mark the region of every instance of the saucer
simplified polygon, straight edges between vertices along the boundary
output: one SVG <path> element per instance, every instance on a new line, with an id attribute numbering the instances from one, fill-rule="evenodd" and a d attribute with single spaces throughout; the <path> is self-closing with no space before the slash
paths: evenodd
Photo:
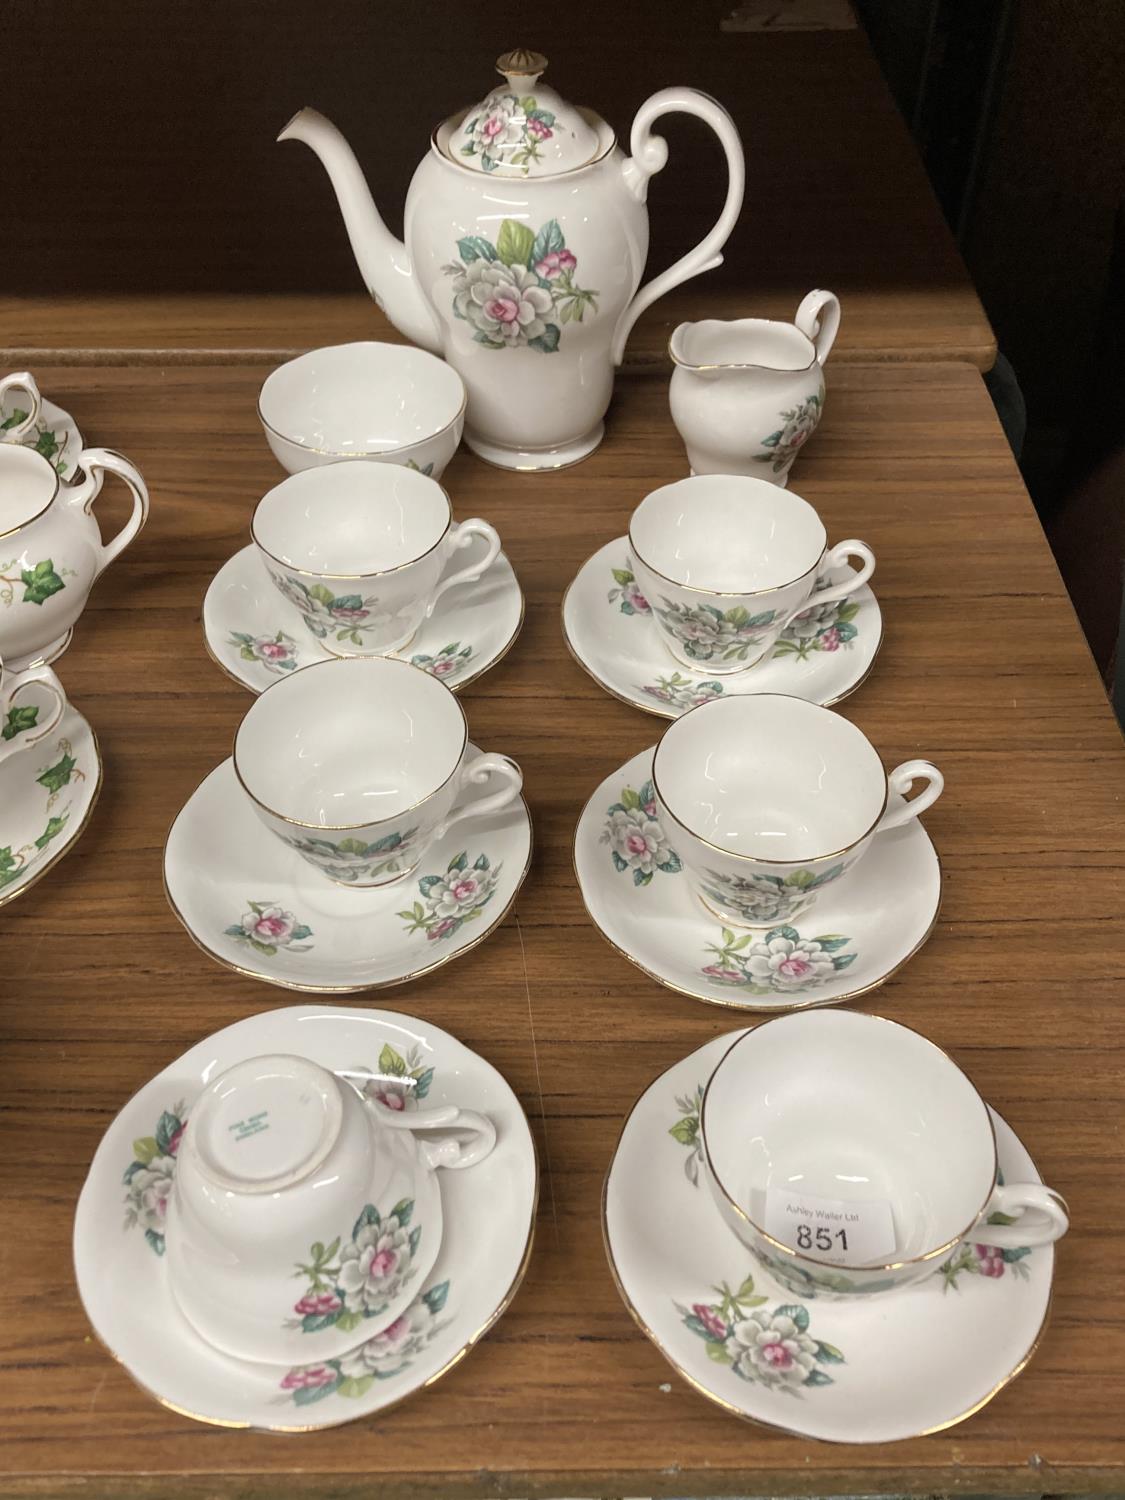
<path id="1" fill-rule="evenodd" d="M 317 993 L 346 993 L 394 985 L 429 972 L 479 944 L 506 916 L 531 864 L 531 819 L 522 797 L 492 816 L 456 826 L 432 845 L 415 873 L 376 889 L 348 888 L 323 876 L 263 826 L 238 783 L 229 758 L 201 782 L 173 823 L 164 850 L 164 883 L 170 905 L 197 945 L 230 970 L 286 988 Z M 469 797 L 489 795 L 478 788 Z M 481 753 L 470 744 L 469 757 Z"/>
<path id="2" fill-rule="evenodd" d="M 575 868 L 587 914 L 613 947 L 650 976 L 673 990 L 711 1003 L 743 1010 L 786 1011 L 853 999 L 883 984 L 926 942 L 936 921 L 941 893 L 941 865 L 927 833 L 918 819 L 876 837 L 857 868 L 844 881 L 827 885 L 798 917 L 799 925 L 734 929 L 724 926 L 689 889 L 687 879 L 656 818 L 651 775 L 654 746 L 636 756 L 602 782 L 581 813 L 575 836 Z M 623 833 L 636 826 L 645 837 L 645 853 L 637 857 L 626 850 Z"/>
<path id="3" fill-rule="evenodd" d="M 89 723 L 69 703 L 57 728 L 38 745 L 9 759 L 0 770 L 3 810 L 0 816 L 0 906 L 13 900 L 38 881 L 75 844 L 89 820 L 101 788 L 102 766 L 96 737 Z"/>
<path id="4" fill-rule="evenodd" d="M 441 1378 L 483 1335 L 510 1305 L 528 1262 L 537 1194 L 537 1158 L 525 1115 L 511 1087 L 487 1061 L 429 1022 L 386 1011 L 305 1005 L 264 1012 L 235 1024 L 197 1044 L 142 1088 L 116 1116 L 97 1149 L 78 1203 L 73 1246 L 78 1290 L 95 1333 L 136 1382 L 164 1406 L 198 1420 L 228 1427 L 294 1432 L 327 1427 L 379 1412 Z M 497 1128 L 497 1145 L 486 1160 L 466 1171 L 439 1174 L 445 1224 L 439 1256 L 419 1295 L 395 1322 L 347 1356 L 292 1368 L 243 1362 L 220 1353 L 201 1340 L 179 1312 L 169 1288 L 164 1251 L 164 1217 L 184 1122 L 207 1079 L 245 1058 L 268 1053 L 299 1054 L 366 1085 L 364 1090 L 396 1108 L 456 1104 L 486 1113 Z"/>
<path id="5" fill-rule="evenodd" d="M 267 574 L 252 543 L 229 559 L 211 582 L 204 599 L 203 622 L 207 651 L 226 673 L 257 694 L 282 675 L 336 656 L 312 635 L 294 606 L 284 599 Z M 410 643 L 390 655 L 409 662 L 440 678 L 456 693 L 508 654 L 523 622 L 524 600 L 509 559 L 501 552 L 492 568 L 478 582 L 452 589 L 438 601 L 433 617 L 424 623 Z M 483 551 L 487 543 L 475 538 L 465 552 Z"/>
<path id="6" fill-rule="evenodd" d="M 68 479 L 73 477 L 77 458 L 83 447 L 81 435 L 72 417 L 64 409 L 42 397 L 39 420 L 20 440 L 20 445 L 30 447 L 47 457 L 61 478 Z M 26 416 L 27 410 L 14 393 L 8 393 L 0 403 L 0 434 Z"/>
<path id="7" fill-rule="evenodd" d="M 718 1036 L 659 1077 L 637 1101 L 622 1130 L 603 1193 L 603 1229 L 610 1266 L 623 1299 L 641 1329 L 687 1382 L 728 1412 L 795 1434 L 835 1442 L 888 1442 L 940 1431 L 976 1413 L 1026 1366 L 1039 1343 L 1048 1315 L 1054 1262 L 1053 1247 L 979 1252 L 966 1246 L 921 1283 L 871 1298 L 799 1298 L 779 1287 L 725 1226 L 700 1171 L 699 1105 L 707 1079 L 738 1032 Z M 1040 1175 L 1013 1130 L 992 1110 L 1002 1177 L 1036 1183 Z"/>
<path id="8" fill-rule="evenodd" d="M 827 706 L 855 692 L 870 672 L 882 639 L 881 611 L 872 590 L 865 585 L 845 600 L 823 606 L 812 604 L 806 616 L 781 635 L 770 659 L 743 673 L 718 676 L 708 674 L 705 661 L 693 670 L 676 661 L 662 642 L 648 603 L 638 592 L 629 563 L 627 537 L 622 537 L 600 549 L 583 564 L 563 600 L 563 633 L 568 647 L 580 666 L 612 695 L 647 712 L 672 720 L 699 703 L 727 694 L 782 693 Z M 847 577 L 842 570 L 825 578 L 824 588 Z"/>

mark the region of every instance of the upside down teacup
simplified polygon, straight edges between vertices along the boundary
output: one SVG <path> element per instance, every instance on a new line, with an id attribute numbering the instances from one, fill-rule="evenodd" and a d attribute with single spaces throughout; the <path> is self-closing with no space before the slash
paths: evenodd
<path id="1" fill-rule="evenodd" d="M 726 923 L 750 928 L 792 923 L 824 887 L 847 877 L 876 838 L 909 822 L 935 803 L 945 785 L 941 773 L 928 760 L 908 760 L 888 775 L 876 750 L 858 728 L 834 711 L 788 695 L 762 694 L 715 699 L 689 711 L 669 726 L 654 752 L 653 778 L 658 816 L 695 892 L 708 909 Z M 928 782 L 918 796 L 903 802 L 914 780 Z"/>
<path id="2" fill-rule="evenodd" d="M 944 1051 L 916 1032 L 878 1016 L 828 1009 L 787 1014 L 742 1034 L 724 1054 L 706 1086 L 700 1110 L 700 1135 L 705 1172 L 712 1195 L 727 1226 L 785 1287 L 801 1296 L 877 1295 L 926 1278 L 968 1245 L 988 1246 L 995 1256 L 1057 1241 L 1069 1226 L 1059 1195 L 1039 1182 L 1002 1182 L 991 1113 L 970 1080 Z"/>
<path id="3" fill-rule="evenodd" d="M 493 526 L 478 518 L 454 523 L 449 497 L 441 486 L 425 475 L 397 465 L 350 461 L 300 471 L 271 490 L 257 504 L 251 526 L 252 537 L 272 582 L 301 615 L 308 629 L 333 655 L 350 656 L 386 654 L 406 646 L 448 589 L 480 579 L 496 560 L 502 544 Z M 483 557 L 447 575 L 444 571 L 451 558 L 480 536 L 487 544 Z"/>
<path id="4" fill-rule="evenodd" d="M 251 705 L 237 732 L 233 752 L 234 771 L 263 825 L 324 875 L 349 886 L 376 887 L 403 879 L 419 865 L 431 844 L 457 823 L 497 813 L 520 797 L 523 774 L 505 755 L 470 753 L 467 719 L 459 701 L 442 682 L 414 666 L 392 657 L 340 658 L 318 663 L 273 684 Z M 485 870 L 465 870 L 449 895 L 452 903 L 483 905 L 481 885 L 496 877 Z M 499 789 L 482 797 L 468 793 L 491 782 Z"/>
<path id="5" fill-rule="evenodd" d="M 40 664 L 18 672 L 8 671 L 0 659 L 0 762 L 36 744 L 56 727 L 66 710 L 66 698 L 59 679 L 50 668 Z"/>
<path id="6" fill-rule="evenodd" d="M 815 589 L 817 606 L 841 600 L 861 587 L 874 572 L 875 556 L 863 541 L 847 540 L 828 550 L 826 530 L 814 508 L 801 497 L 762 480 L 743 476 L 710 474 L 691 477 L 652 491 L 633 512 L 628 535 L 637 586 L 649 605 L 664 644 L 675 659 L 686 666 L 719 675 L 742 671 L 767 658 L 786 625 L 807 608 Z M 842 582 L 818 588 L 818 580 L 859 557 L 862 566 Z"/>
<path id="7" fill-rule="evenodd" d="M 467 1168 L 489 1155 L 496 1133 L 487 1117 L 452 1106 L 398 1113 L 312 1061 L 288 1054 L 245 1059 L 211 1080 L 192 1106 L 177 1150 L 165 1239 L 170 1286 L 184 1317 L 208 1344 L 235 1358 L 277 1364 L 315 1362 L 339 1356 L 385 1329 L 416 1296 L 437 1256 L 442 1234 L 441 1198 L 434 1174 L 438 1167 Z M 413 1133 L 444 1130 L 438 1140 L 416 1139 Z"/>

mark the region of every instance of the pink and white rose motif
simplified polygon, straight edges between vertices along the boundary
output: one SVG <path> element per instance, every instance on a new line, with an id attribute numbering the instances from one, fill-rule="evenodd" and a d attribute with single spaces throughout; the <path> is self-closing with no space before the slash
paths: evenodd
<path id="1" fill-rule="evenodd" d="M 393 1213 L 376 1223 L 365 1224 L 341 1251 L 337 1288 L 348 1311 L 368 1315 L 378 1313 L 392 1301 L 403 1284 L 413 1256 L 407 1230 Z"/>
<path id="2" fill-rule="evenodd" d="M 260 941 L 278 946 L 286 946 L 292 939 L 297 923 L 293 913 L 286 911 L 275 905 L 258 912 L 253 910 L 245 913 L 242 919 L 242 928 L 247 936 L 256 938 Z"/>
<path id="3" fill-rule="evenodd" d="M 573 253 L 566 249 L 550 252 L 535 264 L 534 268 L 538 275 L 549 281 L 553 281 L 562 275 L 573 272 L 577 266 L 577 260 Z"/>
<path id="4" fill-rule="evenodd" d="M 503 346 L 519 347 L 544 334 L 547 326 L 545 315 L 553 309 L 553 296 L 540 284 L 535 272 L 522 265 L 508 266 L 498 260 L 478 260 L 458 271 L 453 282 L 455 311 L 487 339 Z"/>
<path id="5" fill-rule="evenodd" d="M 797 1387 L 806 1384 L 816 1364 L 817 1342 L 799 1328 L 792 1318 L 780 1310 L 771 1314 L 758 1308 L 745 1319 L 734 1324 L 731 1333 L 731 1351 L 735 1368 L 738 1373 L 768 1387 Z"/>

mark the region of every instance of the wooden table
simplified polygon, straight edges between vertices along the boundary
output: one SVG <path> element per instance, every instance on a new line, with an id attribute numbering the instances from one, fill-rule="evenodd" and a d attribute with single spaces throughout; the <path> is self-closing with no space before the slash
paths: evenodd
<path id="1" fill-rule="evenodd" d="M 92 1338 L 73 1285 L 69 1242 L 74 1202 L 99 1136 L 128 1095 L 200 1036 L 292 998 L 213 965 L 180 930 L 160 891 L 164 831 L 196 783 L 226 754 L 249 697 L 208 660 L 199 628 L 202 592 L 217 566 L 245 541 L 251 504 L 279 476 L 254 422 L 261 368 L 44 368 L 44 389 L 74 412 L 89 440 L 117 445 L 141 464 L 152 489 L 152 522 L 97 589 L 60 674 L 101 735 L 106 786 L 88 831 L 50 875 L 0 914 L 1 1065 L 0 1494 L 100 1497 L 496 1496 L 1052 1492 L 1125 1488 L 1125 1272 L 1121 1113 L 1125 1079 L 1123 896 L 1125 756 L 1073 613 L 977 373 L 965 366 L 838 367 L 824 422 L 796 478 L 836 536 L 860 534 L 874 545 L 887 636 L 874 674 L 844 708 L 891 762 L 930 754 L 947 774 L 947 793 L 926 820 L 946 870 L 943 914 L 928 946 L 863 1007 L 905 1020 L 954 1052 L 1069 1200 L 1075 1226 L 1058 1254 L 1053 1320 L 1029 1371 L 966 1424 L 928 1438 L 866 1449 L 821 1445 L 737 1422 L 691 1392 L 636 1329 L 613 1288 L 600 1240 L 600 1186 L 625 1110 L 656 1074 L 737 1019 L 659 988 L 613 952 L 586 921 L 571 870 L 571 837 L 580 806 L 597 781 L 658 736 L 663 725 L 605 696 L 568 657 L 559 628 L 560 595 L 582 559 L 617 534 L 645 491 L 684 472 L 661 380 L 623 378 L 604 446 L 580 468 L 534 478 L 497 472 L 462 452 L 446 476 L 459 514 L 482 513 L 497 522 L 528 597 L 527 623 L 515 650 L 464 695 L 475 738 L 520 760 L 535 824 L 536 858 L 513 915 L 488 941 L 439 974 L 369 1000 L 423 1015 L 486 1054 L 510 1080 L 528 1111 L 544 1163 L 538 1238 L 525 1285 L 495 1331 L 436 1387 L 381 1418 L 291 1439 L 199 1427 L 147 1399 Z"/>

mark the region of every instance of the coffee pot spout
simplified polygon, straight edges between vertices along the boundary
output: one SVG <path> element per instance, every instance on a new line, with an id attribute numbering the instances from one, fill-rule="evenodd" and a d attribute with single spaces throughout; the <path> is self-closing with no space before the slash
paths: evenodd
<path id="1" fill-rule="evenodd" d="M 389 232 L 372 198 L 361 167 L 343 135 L 323 114 L 307 107 L 294 116 L 277 137 L 279 141 L 300 140 L 313 150 L 327 171 L 335 191 L 355 258 L 370 294 L 392 322 L 411 341 L 432 352 L 441 353 L 440 330 L 436 318 L 420 290 L 405 246 Z"/>

